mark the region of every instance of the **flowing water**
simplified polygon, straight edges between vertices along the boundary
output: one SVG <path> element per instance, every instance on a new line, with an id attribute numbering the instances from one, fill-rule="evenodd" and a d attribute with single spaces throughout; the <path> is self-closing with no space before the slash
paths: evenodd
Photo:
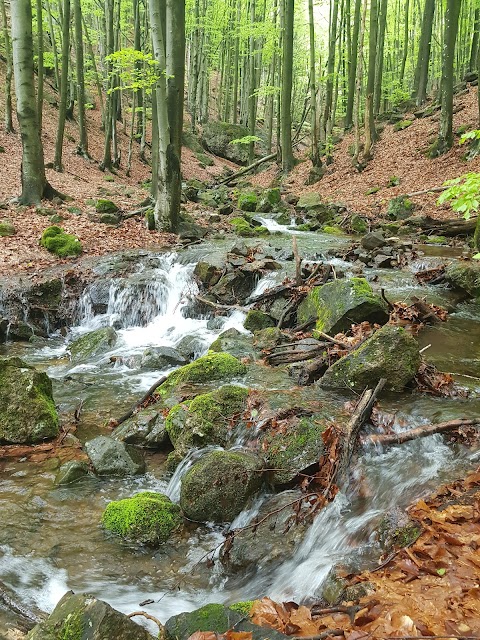
<path id="1" fill-rule="evenodd" d="M 406 504 L 478 462 L 478 454 L 460 446 L 447 446 L 439 434 L 398 447 L 364 451 L 358 462 L 358 476 L 368 491 L 341 494 L 318 515 L 292 557 L 275 567 L 259 565 L 254 576 L 231 578 L 224 574 L 218 561 L 212 570 L 204 562 L 205 554 L 218 547 L 223 538 L 221 527 L 187 527 L 180 542 L 155 551 L 136 548 L 105 534 L 98 522 L 107 503 L 143 490 L 161 491 L 178 501 L 182 475 L 203 451 L 192 451 L 170 478 L 165 472 L 165 453 L 147 453 L 147 475 L 126 479 L 89 479 L 69 487 L 54 487 L 57 461 L 1 460 L 0 580 L 13 590 L 24 603 L 50 611 L 67 589 L 92 593 L 126 613 L 138 609 L 141 601 L 151 597 L 155 602 L 145 609 L 161 620 L 209 602 L 232 602 L 267 595 L 279 599 L 307 600 L 317 597 L 331 568 L 340 562 L 360 566 L 376 558 L 375 528 L 385 511 Z M 111 278 L 104 286 L 101 313 L 94 305 L 99 293 L 88 287 L 78 305 L 78 322 L 66 338 L 55 334 L 41 344 L 12 343 L 0 347 L 0 355 L 17 355 L 47 371 L 53 380 L 56 401 L 62 412 L 70 412 L 83 401 L 83 417 L 77 434 L 83 442 L 100 432 L 107 418 L 120 416 L 154 381 L 169 370 L 143 372 L 138 365 L 141 354 L 149 346 L 176 347 L 185 335 L 192 338 L 196 356 L 202 355 L 221 332 L 232 327 L 242 331 L 243 313 L 236 311 L 221 319 L 195 316 L 188 309 L 197 289 L 192 274 L 197 260 L 223 251 L 228 244 L 220 241 L 172 254 L 150 255 L 134 275 L 127 278 Z M 381 410 L 395 414 L 395 428 L 400 430 L 460 416 L 477 417 L 480 410 L 480 337 L 479 306 L 472 303 L 459 304 L 443 326 L 426 329 L 419 337 L 421 347 L 430 345 L 426 356 L 439 367 L 455 374 L 472 392 L 466 399 L 438 399 L 415 395 L 390 395 L 381 401 Z M 408 270 L 369 270 L 377 285 L 385 288 L 391 300 L 407 299 L 412 295 L 427 295 L 427 300 L 452 306 L 456 299 L 447 291 L 418 285 L 411 271 L 435 265 L 441 257 L 425 255 Z M 74 367 L 68 357 L 68 342 L 73 338 L 102 326 L 115 326 L 120 338 L 110 352 Z M 296 234 L 302 256 L 319 261 L 329 248 L 347 243 L 346 239 L 301 232 Z M 253 368 L 250 378 L 241 382 L 251 386 L 266 387 L 279 405 L 290 392 L 290 380 L 280 371 L 267 380 Z M 321 395 L 324 402 L 339 407 L 346 398 L 310 387 L 296 391 L 299 403 Z M 289 232 L 279 224 L 263 220 L 275 233 L 268 242 L 281 247 L 290 246 Z M 283 272 L 266 276 L 257 284 L 256 295 L 293 271 L 293 263 L 285 263 Z M 244 526 L 259 508 L 268 493 L 264 493 L 231 526 Z M 8 622 L 8 614 L 0 612 L 0 635 Z M 334 267 L 349 271 L 353 266 L 333 260 Z"/>

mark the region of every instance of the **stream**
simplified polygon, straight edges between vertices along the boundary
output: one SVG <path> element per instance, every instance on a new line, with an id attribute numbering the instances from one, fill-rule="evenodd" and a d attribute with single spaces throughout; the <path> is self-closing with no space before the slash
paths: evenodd
<path id="1" fill-rule="evenodd" d="M 164 492 L 178 502 L 181 477 L 192 461 L 188 458 L 171 477 L 165 471 L 166 453 L 146 452 L 147 473 L 141 477 L 89 479 L 70 486 L 54 487 L 58 461 L 1 460 L 0 580 L 15 592 L 22 602 L 50 612 L 66 590 L 91 593 L 127 614 L 138 609 L 145 598 L 156 601 L 144 609 L 162 621 L 183 611 L 192 610 L 212 601 L 230 603 L 267 595 L 278 600 L 309 601 L 319 596 L 324 579 L 335 564 L 364 567 L 379 557 L 374 532 L 381 516 L 391 509 L 404 506 L 478 463 L 480 454 L 460 445 L 448 446 L 439 434 L 396 447 L 366 451 L 358 458 L 358 475 L 368 487 L 367 495 L 350 490 L 321 511 L 292 556 L 272 568 L 258 566 L 255 575 L 232 577 L 223 572 L 219 561 L 210 569 L 200 559 L 223 540 L 223 527 L 213 526 L 190 527 L 176 546 L 167 544 L 157 551 L 135 547 L 103 532 L 100 522 L 102 512 L 111 500 L 127 497 L 144 490 Z M 95 313 L 88 288 L 78 303 L 78 320 L 65 337 L 57 333 L 42 341 L 0 344 L 0 356 L 19 356 L 47 373 L 53 379 L 55 399 L 61 413 L 71 413 L 83 400 L 83 412 L 76 436 L 83 442 L 109 430 L 104 427 L 109 418 L 118 417 L 163 374 L 171 371 L 142 371 L 137 364 L 147 346 L 176 346 L 186 336 L 190 336 L 196 357 L 203 355 L 220 333 L 230 328 L 243 329 L 244 312 L 236 311 L 223 318 L 189 316 L 189 298 L 198 291 L 192 273 L 198 260 L 223 253 L 233 244 L 233 238 L 211 241 L 184 249 L 181 253 L 144 254 L 137 273 L 126 278 L 112 278 L 107 286 L 104 313 Z M 421 348 L 430 345 L 424 356 L 442 370 L 454 374 L 458 382 L 470 390 L 468 398 L 437 398 L 416 394 L 388 394 L 380 402 L 382 411 L 395 414 L 395 429 L 401 430 L 460 417 L 478 417 L 480 410 L 480 306 L 472 302 L 459 302 L 450 290 L 418 284 L 413 272 L 438 265 L 444 257 L 455 259 L 456 252 L 446 247 L 419 247 L 422 253 L 407 269 L 364 269 L 374 288 L 384 288 L 390 300 L 408 300 L 411 295 L 427 296 L 427 301 L 453 309 L 446 323 L 425 329 L 418 337 Z M 239 383 L 264 389 L 267 383 L 272 397 L 296 393 L 300 403 L 321 399 L 326 405 L 341 406 L 348 397 L 311 386 L 291 391 L 291 381 L 284 371 L 273 372 L 267 381 L 253 367 L 250 375 Z M 112 351 L 75 367 L 68 358 L 68 341 L 84 333 L 109 324 L 117 329 L 120 338 Z M 323 260 L 327 250 L 349 244 L 350 238 L 306 232 L 295 232 L 301 255 L 311 260 Z M 261 219 L 274 232 L 267 241 L 276 247 L 291 248 L 291 231 L 273 221 Z M 259 280 L 255 294 L 279 282 L 294 269 L 292 262 L 284 262 L 282 270 Z M 231 526 L 247 523 L 267 495 L 266 491 Z M 0 637 L 6 631 L 10 615 L 0 608 Z M 351 271 L 352 265 L 332 258 L 335 268 Z M 111 355 L 122 357 L 112 366 Z"/>

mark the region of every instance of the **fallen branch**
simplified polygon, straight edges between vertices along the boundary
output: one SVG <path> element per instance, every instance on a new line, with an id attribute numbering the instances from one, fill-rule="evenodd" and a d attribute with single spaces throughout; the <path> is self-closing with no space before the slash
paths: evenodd
<path id="1" fill-rule="evenodd" d="M 237 310 L 248 313 L 250 310 L 249 308 L 238 305 L 227 305 L 213 302 L 201 296 L 197 295 L 195 299 L 206 305 L 217 309 L 226 311 L 233 310 Z"/>
<path id="2" fill-rule="evenodd" d="M 445 191 L 448 187 L 444 186 L 438 186 L 432 188 L 415 192 L 410 193 L 405 195 L 406 198 L 410 198 L 418 196 L 425 195 L 431 193 L 436 193 Z"/>
<path id="3" fill-rule="evenodd" d="M 126 617 L 131 618 L 137 616 L 142 616 L 149 620 L 153 621 L 158 627 L 159 629 L 159 636 L 157 637 L 163 637 L 165 629 L 163 624 L 161 623 L 159 619 L 158 619 L 152 615 L 142 611 L 137 611 L 139 612 L 134 612 L 126 615 L 128 616 Z"/>
<path id="4" fill-rule="evenodd" d="M 252 164 L 225 178 L 216 183 L 219 185 L 228 184 L 232 181 L 246 174 L 267 162 L 276 159 L 277 155 L 276 153 L 267 156 L 258 160 Z"/>
<path id="5" fill-rule="evenodd" d="M 120 425 L 131 417 L 141 406 L 145 401 L 151 397 L 156 389 L 167 380 L 167 376 L 162 376 L 159 380 L 152 385 L 140 400 L 131 407 L 122 417 L 117 420 L 110 420 L 110 427 L 114 428 Z"/>
<path id="6" fill-rule="evenodd" d="M 421 438 L 463 427 L 476 427 L 480 426 L 480 419 L 459 419 L 446 422 L 418 427 L 402 433 L 379 435 L 371 435 L 367 436 L 362 439 L 363 444 L 378 444 L 383 445 L 402 444 L 418 438 Z"/>

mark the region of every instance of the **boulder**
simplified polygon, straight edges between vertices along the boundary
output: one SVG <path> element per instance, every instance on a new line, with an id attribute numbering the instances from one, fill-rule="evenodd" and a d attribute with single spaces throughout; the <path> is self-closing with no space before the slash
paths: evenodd
<path id="1" fill-rule="evenodd" d="M 48 618 L 37 625 L 26 635 L 27 640 L 154 640 L 144 627 L 139 626 L 124 614 L 117 611 L 105 602 L 87 594 L 75 594 L 71 590 L 64 595 Z"/>
<path id="2" fill-rule="evenodd" d="M 283 562 L 293 555 L 294 551 L 303 538 L 307 527 L 306 522 L 301 520 L 292 526 L 288 526 L 295 513 L 292 507 L 284 508 L 302 496 L 301 491 L 289 490 L 270 497 L 264 502 L 255 518 L 262 522 L 258 529 L 252 528 L 240 531 L 235 537 L 234 545 L 229 548 L 223 545 L 220 550 L 220 558 L 222 563 L 228 571 L 233 572 L 249 569 L 256 570 L 272 563 Z M 304 505 L 302 510 L 309 508 Z"/>
<path id="3" fill-rule="evenodd" d="M 140 544 L 147 544 L 155 547 L 166 542 L 174 531 L 179 528 L 182 523 L 180 508 L 165 495 L 146 491 L 129 498 L 110 502 L 107 506 L 102 516 L 102 523 L 105 529 L 133 542 Z"/>
<path id="4" fill-rule="evenodd" d="M 145 463 L 140 452 L 130 445 L 126 445 L 122 442 L 106 436 L 99 436 L 85 443 L 85 449 L 90 459 L 96 473 L 100 476 L 125 476 L 142 474 L 145 470 Z"/>
<path id="5" fill-rule="evenodd" d="M 52 383 L 46 373 L 37 371 L 18 357 L 0 359 L 0 442 L 11 444 L 34 444 L 57 436 L 59 432 L 59 421 L 52 394 Z"/>
<path id="6" fill-rule="evenodd" d="M 220 303 L 228 305 L 240 303 L 248 298 L 255 286 L 257 280 L 258 272 L 252 270 L 244 271 L 241 269 L 236 269 L 235 271 L 228 273 L 221 277 L 219 281 L 210 289 L 209 293 L 214 296 Z"/>
<path id="7" fill-rule="evenodd" d="M 388 321 L 388 307 L 385 301 L 379 296 L 373 293 L 372 288 L 364 278 L 351 278 L 349 279 L 338 279 L 322 286 L 313 288 L 306 298 L 299 306 L 297 313 L 298 324 L 302 324 L 313 318 L 317 318 L 315 330 L 333 335 L 350 330 L 350 325 L 366 321 L 373 323 L 383 324 Z"/>
<path id="8" fill-rule="evenodd" d="M 200 284 L 205 287 L 209 287 L 215 285 L 219 280 L 223 269 L 220 265 L 215 262 L 212 262 L 205 260 L 198 262 L 194 270 L 194 275 Z"/>
<path id="9" fill-rule="evenodd" d="M 247 128 L 240 125 L 236 125 L 223 122 L 209 122 L 204 126 L 201 141 L 204 147 L 213 154 L 239 164 L 246 164 L 248 160 L 248 145 L 238 144 L 231 144 L 232 140 L 237 140 L 249 135 Z"/>
<path id="10" fill-rule="evenodd" d="M 87 333 L 72 341 L 69 346 L 72 362 L 77 363 L 81 362 L 110 351 L 115 345 L 117 341 L 117 334 L 112 327 L 106 327 Z"/>
<path id="11" fill-rule="evenodd" d="M 253 346 L 252 336 L 241 332 L 234 328 L 230 328 L 220 334 L 216 340 L 210 345 L 209 350 L 215 352 L 221 352 L 228 353 L 236 357 L 249 357 L 251 358 L 256 356 L 256 352 Z"/>
<path id="12" fill-rule="evenodd" d="M 276 323 L 272 317 L 266 313 L 258 310 L 250 310 L 247 314 L 244 324 L 244 328 L 252 332 L 258 331 L 267 328 L 276 326 Z"/>
<path id="13" fill-rule="evenodd" d="M 296 204 L 296 208 L 304 210 L 308 210 L 323 206 L 323 202 L 320 195 L 317 191 L 312 192 L 308 192 L 301 195 Z"/>
<path id="14" fill-rule="evenodd" d="M 14 226 L 10 221 L 6 220 L 0 220 L 0 237 L 3 237 L 14 236 L 16 232 L 16 230 Z"/>
<path id="15" fill-rule="evenodd" d="M 183 451 L 191 447 L 203 447 L 210 444 L 225 446 L 232 436 L 232 430 L 245 410 L 248 393 L 247 388 L 230 385 L 226 385 L 215 391 L 197 396 L 192 400 L 183 402 L 173 407 L 167 416 L 165 426 L 171 441 L 174 447 Z"/>
<path id="16" fill-rule="evenodd" d="M 204 350 L 204 344 L 202 340 L 199 336 L 193 335 L 186 335 L 179 341 L 175 348 L 187 361 L 191 361 L 200 353 Z"/>
<path id="17" fill-rule="evenodd" d="M 112 438 L 128 444 L 134 445 L 147 448 L 157 448 L 161 447 L 169 442 L 168 435 L 165 426 L 165 420 L 163 414 L 159 409 L 153 406 L 140 411 L 115 429 L 112 433 Z"/>
<path id="18" fill-rule="evenodd" d="M 190 468 L 182 479 L 180 505 L 187 518 L 200 522 L 232 522 L 235 518 L 246 506 L 250 497 L 261 487 L 263 462 L 256 456 L 250 453 L 237 451 L 213 451 L 204 456 Z"/>
<path id="19" fill-rule="evenodd" d="M 59 469 L 55 478 L 55 485 L 66 485 L 71 484 L 89 475 L 89 470 L 88 466 L 85 462 L 76 460 L 71 460 L 62 465 Z"/>
<path id="20" fill-rule="evenodd" d="M 365 388 L 373 388 L 382 377 L 387 379 L 386 389 L 397 392 L 402 391 L 417 373 L 421 358 L 416 340 L 403 328 L 390 325 L 386 325 L 380 329 L 357 349 L 339 360 L 327 370 L 320 382 L 321 387 L 330 388 L 351 389 L 362 392 Z"/>
<path id="21" fill-rule="evenodd" d="M 174 366 L 181 366 L 187 364 L 187 361 L 184 356 L 175 349 L 168 347 L 149 347 L 142 354 L 140 365 L 142 369 L 154 370 L 163 369 Z"/>
<path id="22" fill-rule="evenodd" d="M 98 199 L 95 203 L 95 209 L 97 213 L 104 214 L 113 214 L 118 213 L 119 209 L 117 205 L 111 201 L 107 199 Z"/>
<path id="23" fill-rule="evenodd" d="M 371 232 L 364 235 L 361 241 L 361 245 L 365 250 L 369 251 L 386 246 L 389 243 L 381 232 Z"/>
<path id="24" fill-rule="evenodd" d="M 279 329 L 275 327 L 269 327 L 271 328 L 266 328 L 254 333 L 254 346 L 261 351 L 265 350 L 269 350 L 276 346 L 290 342 L 291 340 L 288 334 L 284 333 Z"/>
<path id="25" fill-rule="evenodd" d="M 470 262 L 454 262 L 447 266 L 445 273 L 445 277 L 448 283 L 454 287 L 463 290 L 470 296 L 480 298 L 480 262 L 476 261 Z"/>
<path id="26" fill-rule="evenodd" d="M 255 212 L 257 207 L 258 200 L 256 194 L 252 192 L 246 192 L 240 194 L 238 198 L 238 207 L 241 211 L 248 212 Z"/>
<path id="27" fill-rule="evenodd" d="M 61 258 L 80 255 L 82 252 L 82 246 L 78 238 L 73 235 L 65 233 L 62 228 L 54 225 L 44 230 L 40 239 L 40 245 L 44 247 L 50 252 Z"/>

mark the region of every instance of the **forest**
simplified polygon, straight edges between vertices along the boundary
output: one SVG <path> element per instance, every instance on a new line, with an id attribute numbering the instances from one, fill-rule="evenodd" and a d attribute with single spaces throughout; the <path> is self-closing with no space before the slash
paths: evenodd
<path id="1" fill-rule="evenodd" d="M 480 0 L 0 0 L 0 615 L 0 638 L 7 640 L 235 640 L 480 638 L 480 215 Z"/>

